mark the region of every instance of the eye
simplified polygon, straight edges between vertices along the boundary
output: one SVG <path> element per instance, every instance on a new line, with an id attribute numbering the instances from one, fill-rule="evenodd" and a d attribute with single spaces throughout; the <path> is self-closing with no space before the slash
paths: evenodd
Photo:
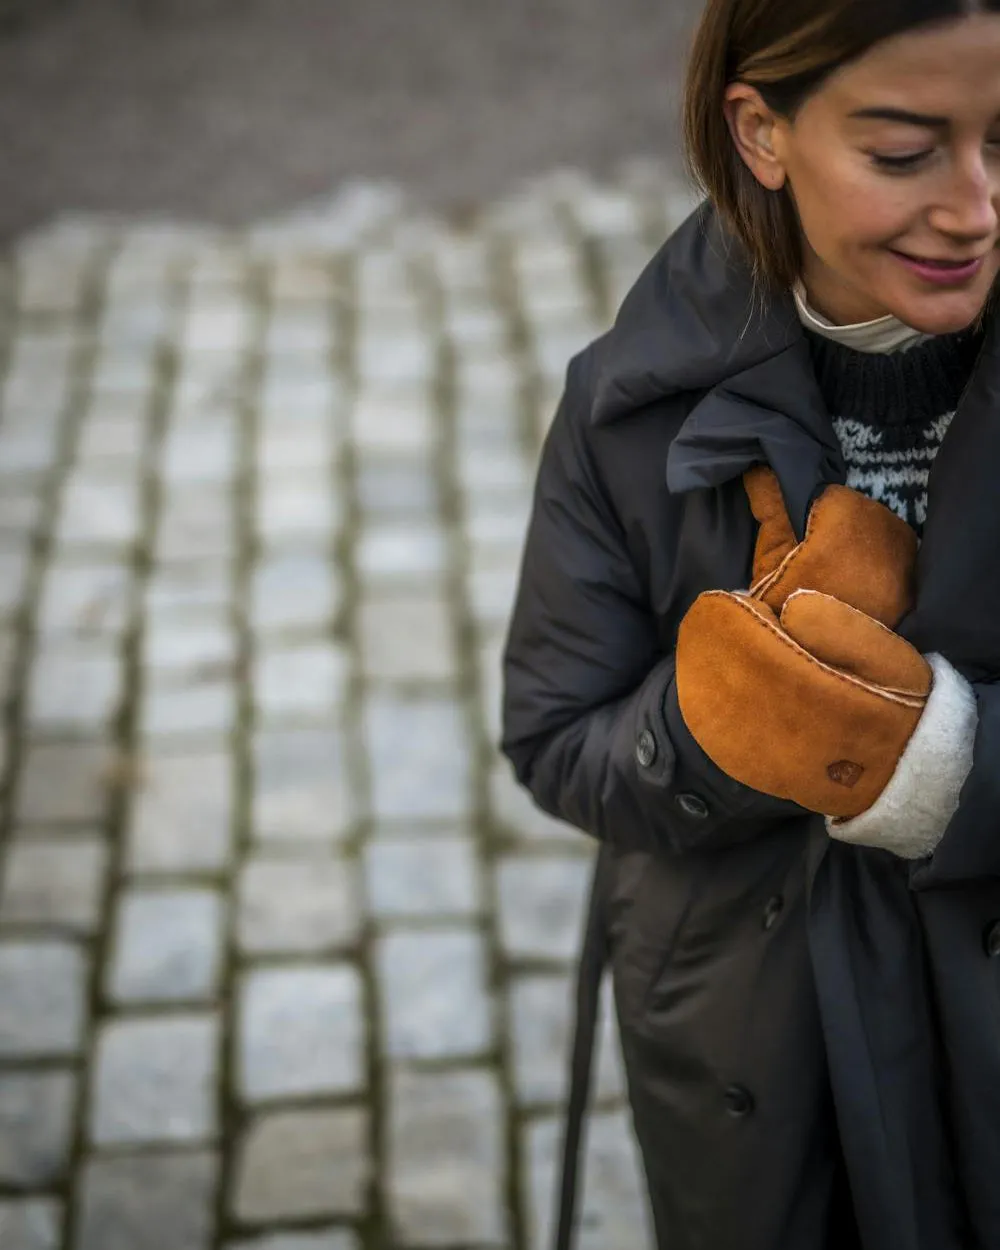
<path id="1" fill-rule="evenodd" d="M 889 156 L 873 152 L 869 154 L 876 167 L 891 172 L 906 172 L 916 168 L 933 154 L 933 149 L 922 150 L 922 151 L 902 156 Z"/>

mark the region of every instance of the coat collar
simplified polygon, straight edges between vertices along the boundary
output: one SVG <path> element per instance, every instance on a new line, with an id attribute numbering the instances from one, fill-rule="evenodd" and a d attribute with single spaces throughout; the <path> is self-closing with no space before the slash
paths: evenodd
<path id="1" fill-rule="evenodd" d="M 725 230 L 715 210 L 707 202 L 701 205 L 661 249 L 625 300 L 615 325 L 604 341 L 591 418 L 603 426 L 651 404 L 685 395 L 694 401 L 688 416 L 671 445 L 665 474 L 672 494 L 719 485 L 761 462 L 770 463 L 778 476 L 793 525 L 802 537 L 810 503 L 823 485 L 846 478 L 842 454 L 815 378 L 804 333 L 791 295 L 764 300 L 758 291 L 741 245 Z"/>

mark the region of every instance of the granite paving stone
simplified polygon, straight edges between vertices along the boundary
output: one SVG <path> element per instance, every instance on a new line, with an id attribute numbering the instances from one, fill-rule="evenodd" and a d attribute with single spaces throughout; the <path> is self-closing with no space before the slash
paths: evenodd
<path id="1" fill-rule="evenodd" d="M 98 465 L 115 468 L 125 476 L 133 476 L 139 471 L 139 463 L 148 433 L 148 423 L 145 418 L 144 405 L 140 406 L 130 402 L 123 411 L 106 403 L 95 406 L 83 423 L 77 443 L 76 457 L 79 464 L 88 468 Z"/>
<path id="2" fill-rule="evenodd" d="M 359 575 L 371 584 L 393 582 L 398 585 L 412 583 L 422 587 L 435 583 L 440 585 L 447 571 L 448 559 L 447 537 L 440 527 L 430 524 L 390 522 L 367 525 L 357 540 L 355 559 Z"/>
<path id="3" fill-rule="evenodd" d="M 361 1241 L 351 1232 L 342 1228 L 331 1228 L 326 1230 L 299 1233 L 293 1232 L 278 1233 L 250 1240 L 229 1243 L 225 1250 L 361 1250 Z"/>
<path id="4" fill-rule="evenodd" d="M 232 838 L 233 765 L 228 755 L 219 749 L 210 749 L 194 755 L 148 755 L 139 762 L 139 783 L 134 796 L 127 841 L 126 866 L 135 873 L 166 873 L 216 871 L 227 865 Z"/>
<path id="5" fill-rule="evenodd" d="M 499 1247 L 508 1244 L 503 1195 L 506 1183 L 501 1095 L 495 1074 L 485 1071 L 455 1071 L 444 1073 L 416 1073 L 401 1067 L 390 1070 L 387 1090 L 389 1111 L 387 1195 L 390 1215 L 399 1243 L 426 1246 L 446 1246 L 468 1244 Z"/>
<path id="6" fill-rule="evenodd" d="M 265 557 L 254 570 L 251 618 L 255 631 L 262 633 L 294 629 L 299 630 L 323 627 L 332 619 L 339 600 L 337 577 L 329 556 L 318 550 L 284 552 Z"/>
<path id="7" fill-rule="evenodd" d="M 484 566 L 473 566 L 468 581 L 468 588 L 470 609 L 477 623 L 495 626 L 504 625 L 509 618 L 517 588 L 518 566 L 513 560 L 506 560 L 500 564 L 490 563 Z"/>
<path id="8" fill-rule="evenodd" d="M 85 1021 L 86 965 L 81 949 L 70 943 L 50 940 L 0 942 L 0 1002 L 4 1003 L 0 1017 L 0 1058 L 36 1058 L 74 1055 L 82 1046 Z"/>
<path id="9" fill-rule="evenodd" d="M 73 474 L 66 486 L 56 527 L 55 542 L 62 551 L 92 550 L 121 552 L 138 538 L 140 522 L 140 498 L 137 478 L 125 476 L 108 468 L 88 468 Z"/>
<path id="10" fill-rule="evenodd" d="M 329 1109 L 314 1108 L 272 1112 L 252 1122 L 238 1151 L 233 1210 L 237 1218 L 251 1225 L 283 1220 L 360 1213 L 371 1170 L 368 1117 L 360 1108 Z"/>
<path id="11" fill-rule="evenodd" d="M 174 384 L 171 396 L 171 424 L 196 425 L 200 423 L 215 424 L 218 420 L 233 421 L 245 372 L 244 361 L 222 353 L 196 355 L 192 353 L 183 360 Z M 180 479 L 173 484 L 182 489 L 208 486 L 210 483 Z"/>
<path id="12" fill-rule="evenodd" d="M 364 667 L 370 677 L 385 682 L 446 682 L 457 677 L 458 659 L 454 633 L 447 602 L 443 596 L 388 594 L 364 599 L 359 608 L 358 629 Z"/>
<path id="13" fill-rule="evenodd" d="M 581 1168 L 578 1247 L 582 1250 L 606 1250 L 610 1247 L 653 1245 L 643 1186 L 640 1180 L 634 1145 L 626 1111 L 590 1114 L 586 1155 Z M 527 1195 L 529 1250 L 543 1250 L 552 1244 L 553 1201 L 562 1141 L 562 1124 L 554 1117 L 529 1122 L 524 1128 L 522 1153 L 525 1191 Z"/>
<path id="14" fill-rule="evenodd" d="M 173 618 L 163 615 L 151 619 L 147 625 L 143 642 L 144 662 L 150 670 L 169 671 L 184 670 L 197 679 L 232 675 L 235 663 L 236 641 L 226 610 L 203 609 L 196 614 L 192 611 L 184 618 Z"/>
<path id="15" fill-rule="evenodd" d="M 75 1250 L 209 1250 L 214 1226 L 213 1202 L 219 1167 L 217 1156 L 206 1151 L 179 1151 L 173 1150 L 87 1160 L 80 1179 L 80 1210 Z"/>
<path id="16" fill-rule="evenodd" d="M 367 703 L 365 730 L 370 767 L 374 816 L 379 820 L 460 819 L 469 813 L 471 802 L 471 743 L 465 722 L 464 709 L 454 701 L 433 699 L 405 700 L 374 694 Z"/>
<path id="17" fill-rule="evenodd" d="M 350 830 L 353 812 L 345 761 L 344 737 L 334 729 L 288 729 L 261 730 L 253 737 L 254 785 L 253 818 L 255 835 L 262 841 L 281 843 L 300 841 L 329 843 L 342 840 Z"/>
<path id="18" fill-rule="evenodd" d="M 592 870 L 589 862 L 574 856 L 505 856 L 498 865 L 497 880 L 501 944 L 507 957 L 553 961 L 571 961 L 576 953 L 581 939 L 587 888 Z"/>
<path id="19" fill-rule="evenodd" d="M 16 802 L 17 819 L 32 824 L 54 824 L 66 822 L 97 823 L 104 817 L 112 768 L 113 756 L 107 745 L 99 742 L 33 742 L 29 740 L 26 747 Z"/>
<path id="20" fill-rule="evenodd" d="M 363 918 L 356 865 L 342 856 L 312 854 L 296 858 L 252 857 L 242 867 L 238 890 L 238 941 L 242 951 L 250 955 L 326 952 L 355 945 L 360 940 Z"/>
<path id="21" fill-rule="evenodd" d="M 147 622 L 171 619 L 171 614 L 177 614 L 192 610 L 225 612 L 230 606 L 232 595 L 230 583 L 232 574 L 231 566 L 224 560 L 210 561 L 190 560 L 158 565 L 153 569 L 146 585 L 145 599 Z"/>
<path id="22" fill-rule="evenodd" d="M 381 328 L 373 328 L 370 332 L 361 334 L 356 343 L 356 368 L 362 384 L 373 383 L 377 385 L 421 385 L 433 376 L 437 362 L 437 347 L 425 330 L 406 335 L 398 332 L 394 335 L 390 346 Z"/>
<path id="23" fill-rule="evenodd" d="M 281 420 L 261 423 L 257 453 L 258 471 L 264 481 L 269 481 L 272 475 L 282 475 L 285 479 L 296 472 L 311 473 L 320 465 L 332 464 L 335 442 L 332 430 L 321 424 L 305 424 L 295 427 Z"/>
<path id="24" fill-rule="evenodd" d="M 30 924 L 70 928 L 87 934 L 98 927 L 110 849 L 103 839 L 88 834 L 74 837 L 49 837 L 19 838 L 9 847 L 0 894 L 0 925 Z"/>
<path id="25" fill-rule="evenodd" d="M 435 480 L 433 462 L 429 456 L 407 456 L 375 453 L 359 456 L 356 463 L 355 490 L 361 515 L 370 519 L 410 516 L 429 521 L 437 517 L 440 507 L 440 491 Z"/>
<path id="26" fill-rule="evenodd" d="M 570 977 L 558 975 L 530 975 L 514 978 L 509 985 L 509 1013 L 516 1097 L 520 1106 L 531 1107 L 561 1103 L 566 1093 L 572 1035 L 575 985 Z M 604 992 L 595 1066 L 597 1097 L 610 1099 L 624 1096 L 623 1073 L 610 994 Z"/>
<path id="27" fill-rule="evenodd" d="M 43 472 L 51 468 L 58 455 L 58 429 L 54 426 L 22 426 L 0 429 L 0 471 L 6 474 L 17 475 Z"/>
<path id="28" fill-rule="evenodd" d="M 131 1004 L 211 999 L 216 992 L 221 960 L 224 912 L 222 897 L 215 891 L 199 887 L 180 890 L 127 890 L 119 899 L 113 934 L 114 957 L 108 969 L 107 992 L 115 1002 Z"/>
<path id="29" fill-rule="evenodd" d="M 178 1014 L 144 1019 L 114 1018 L 103 1025 L 98 1034 L 89 1116 L 89 1137 L 98 1146 L 203 1141 L 216 1131 L 216 1088 L 220 1031 L 218 1017 L 205 1014 Z"/>
<path id="30" fill-rule="evenodd" d="M 275 546 L 292 545 L 302 540 L 330 541 L 339 527 L 341 498 L 331 474 L 317 472 L 314 465 L 312 470 L 299 470 L 290 474 L 270 474 L 258 495 L 258 528 L 264 543 Z"/>
<path id="31" fill-rule="evenodd" d="M 217 299 L 211 302 L 207 300 L 192 302 L 185 319 L 182 334 L 182 347 L 189 353 L 223 353 L 228 360 L 246 346 L 250 335 L 252 322 L 250 310 L 234 300 Z"/>
<path id="32" fill-rule="evenodd" d="M 500 740 L 499 724 L 494 730 L 493 719 L 500 716 L 502 700 L 503 655 L 506 644 L 507 632 L 506 624 L 486 624 L 478 623 L 473 631 L 473 651 L 472 658 L 478 681 L 482 712 L 489 741 L 496 743 Z M 497 766 L 504 768 L 514 785 L 513 775 L 506 760 L 495 756 L 490 774 L 491 783 Z M 525 791 L 525 801 L 534 806 L 529 795 Z M 575 843 L 579 843 L 579 838 L 574 838 Z"/>
<path id="33" fill-rule="evenodd" d="M 483 904 L 475 844 L 470 836 L 432 836 L 422 833 L 418 836 L 380 835 L 370 840 L 365 849 L 366 881 L 372 916 L 381 921 L 444 917 L 465 917 L 479 914 Z"/>
<path id="34" fill-rule="evenodd" d="M 263 351 L 270 356 L 288 354 L 298 357 L 320 361 L 324 360 L 332 347 L 331 325 L 318 309 L 308 307 L 304 310 L 275 312 L 267 324 Z"/>
<path id="35" fill-rule="evenodd" d="M 28 687 L 28 722 L 36 732 L 54 733 L 58 731 L 81 733 L 105 731 L 117 709 L 121 693 L 122 664 L 116 648 L 104 642 L 95 642 L 86 645 L 42 644 L 35 652 Z"/>
<path id="36" fill-rule="evenodd" d="M 185 487 L 175 486 L 165 495 L 155 546 L 157 561 L 198 561 L 230 556 L 234 548 L 233 505 L 227 493 L 214 485 L 194 485 Z"/>
<path id="37" fill-rule="evenodd" d="M 58 1250 L 60 1243 L 61 1204 L 54 1199 L 33 1197 L 24 1199 L 0 1199 L 0 1247 L 4 1250 Z"/>
<path id="38" fill-rule="evenodd" d="M 53 562 L 47 569 L 41 586 L 41 597 L 37 615 L 37 627 L 41 633 L 54 636 L 121 635 L 128 621 L 132 583 L 131 570 L 124 563 L 76 564 Z"/>
<path id="39" fill-rule="evenodd" d="M 20 474 L 12 477 L 3 477 L 3 486 L 0 495 L 0 533 L 6 538 L 28 537 L 35 532 L 41 519 L 43 504 L 43 496 L 38 484 L 31 481 L 27 474 Z M 5 466 L 0 456 L 0 475 L 4 474 Z"/>
<path id="40" fill-rule="evenodd" d="M 272 371 L 264 376 L 260 393 L 260 415 L 265 422 L 279 416 L 290 423 L 299 424 L 315 423 L 327 426 L 336 409 L 342 386 L 334 377 L 322 374 L 303 374 L 297 368 L 292 376 Z"/>
<path id="41" fill-rule="evenodd" d="M 224 487 L 230 484 L 235 475 L 237 466 L 237 447 L 234 422 L 221 423 L 187 422 L 173 427 L 161 447 L 161 472 L 172 488 L 176 485 L 204 482 L 209 482 Z"/>
<path id="42" fill-rule="evenodd" d="M 323 644 L 304 644 L 293 647 L 268 647 L 259 649 L 254 663 L 253 684 L 258 715 L 262 722 L 290 719 L 319 719 L 331 717 L 343 704 L 348 674 L 348 657 L 338 648 Z"/>
<path id="43" fill-rule="evenodd" d="M 220 676 L 211 670 L 206 674 L 181 670 L 166 675 L 160 670 L 151 670 L 149 683 L 140 701 L 138 724 L 140 737 L 148 741 L 148 749 L 159 750 L 165 741 L 183 742 L 194 739 L 216 738 L 227 735 L 234 729 L 237 718 L 237 692 L 232 673 Z"/>
<path id="44" fill-rule="evenodd" d="M 470 513 L 486 499 L 502 499 L 522 522 L 520 537 L 522 542 L 527 528 L 522 524 L 530 513 L 531 496 L 528 490 L 525 458 L 517 447 L 493 442 L 484 447 L 467 435 L 464 441 L 460 438 L 457 456 L 456 472 L 466 498 L 466 506 Z"/>
<path id="45" fill-rule="evenodd" d="M 0 1183 L 33 1189 L 43 1188 L 61 1181 L 68 1163 L 76 1089 L 74 1075 L 68 1071 L 25 1072 L 10 1069 L 0 1072 Z"/>
<path id="46" fill-rule="evenodd" d="M 433 410 L 429 400 L 421 397 L 416 388 L 405 386 L 394 388 L 368 388 L 361 392 L 352 406 L 349 417 L 351 437 L 360 454 L 375 452 L 424 456 L 434 448 L 438 439 Z"/>
<path id="47" fill-rule="evenodd" d="M 357 971 L 349 965 L 318 966 L 300 965 L 252 970 L 241 977 L 238 1007 L 239 1023 L 237 1049 L 239 1091 L 248 1103 L 307 1095 L 352 1093 L 361 1090 L 365 1082 L 363 1051 L 365 1028 L 362 986 Z"/>
<path id="48" fill-rule="evenodd" d="M 428 932 L 396 931 L 379 938 L 376 959 L 376 968 L 385 1028 L 386 1052 L 391 1059 L 444 1059 L 467 1058 L 485 1053 L 493 1043 L 493 1006 L 489 992 L 486 954 L 482 935 L 469 928 Z"/>
<path id="49" fill-rule="evenodd" d="M 93 366 L 90 381 L 92 395 L 103 398 L 107 395 L 146 395 L 153 389 L 156 365 L 155 353 L 149 344 L 136 346 L 116 342 L 104 345 Z"/>

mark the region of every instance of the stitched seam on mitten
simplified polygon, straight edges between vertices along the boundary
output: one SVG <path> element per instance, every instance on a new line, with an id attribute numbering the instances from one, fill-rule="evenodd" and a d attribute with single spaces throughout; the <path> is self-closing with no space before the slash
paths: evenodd
<path id="1" fill-rule="evenodd" d="M 863 690 L 887 701 L 914 709 L 922 709 L 926 703 L 926 696 L 914 696 L 906 697 L 897 695 L 886 688 L 869 683 L 825 664 L 814 656 L 778 627 L 760 617 L 752 605 L 753 601 L 726 591 L 710 591 L 704 593 L 709 597 L 723 596 L 731 598 L 735 602 L 760 626 L 766 629 L 820 670 L 846 685 Z"/>
<path id="2" fill-rule="evenodd" d="M 808 588 L 801 588 L 789 595 L 784 604 L 779 619 L 783 621 L 784 612 L 788 605 L 794 600 L 801 597 L 819 598 L 829 602 L 835 602 L 855 616 L 864 618 L 875 625 L 882 632 L 893 637 L 900 637 L 896 633 L 876 618 L 870 616 L 855 607 L 824 592 Z M 885 685 L 878 688 L 895 694 L 917 698 L 924 698 L 928 697 L 918 691 L 902 689 Z M 805 653 L 810 654 L 807 649 Z"/>
<path id="3" fill-rule="evenodd" d="M 798 543 L 784 558 L 776 569 L 766 578 L 760 580 L 764 584 L 761 590 L 754 588 L 755 597 L 763 597 L 786 573 L 800 556 L 805 545 L 813 534 L 819 513 L 823 506 L 826 491 L 811 507 L 807 518 L 805 534 L 802 542 Z"/>

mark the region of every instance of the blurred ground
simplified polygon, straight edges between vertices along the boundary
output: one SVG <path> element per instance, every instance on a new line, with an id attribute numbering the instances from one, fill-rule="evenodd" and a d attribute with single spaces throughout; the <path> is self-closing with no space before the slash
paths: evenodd
<path id="1" fill-rule="evenodd" d="M 661 168 L 633 162 L 608 186 L 567 172 L 533 180 L 456 226 L 420 213 L 383 188 L 357 184 L 315 209 L 242 232 L 74 217 L 19 241 L 0 278 L 0 1250 L 546 1250 L 563 1103 L 573 960 L 578 947 L 592 842 L 536 812 L 498 755 L 500 658 L 539 452 L 570 354 L 603 328 L 651 251 L 688 208 Z M 649 1241 L 611 1029 L 605 1031 L 580 1250 L 641 1250 Z"/>
<path id="2" fill-rule="evenodd" d="M 395 4 L 368 0 L 64 0 L 60 7 L 0 44 L 0 239 L 65 208 L 169 213 L 228 222 L 246 222 L 329 189 L 348 176 L 390 177 L 435 204 L 493 196 L 519 177 L 567 164 L 602 172 L 624 155 L 665 156 L 673 147 L 674 84 L 698 0 L 423 0 Z"/>
<path id="3" fill-rule="evenodd" d="M 0 229 L 11 243 L 0 263 L 0 1250 L 545 1250 L 562 1114 L 571 989 L 592 845 L 534 810 L 498 756 L 500 656 L 540 448 L 571 353 L 606 326 L 635 275 L 690 204 L 671 174 L 671 85 L 687 21 L 672 0 L 421 0 L 395 5 L 364 0 L 80 0 L 0 46 Z M 639 1250 L 649 1242 L 620 1070 L 607 1011 L 579 1250 Z"/>

